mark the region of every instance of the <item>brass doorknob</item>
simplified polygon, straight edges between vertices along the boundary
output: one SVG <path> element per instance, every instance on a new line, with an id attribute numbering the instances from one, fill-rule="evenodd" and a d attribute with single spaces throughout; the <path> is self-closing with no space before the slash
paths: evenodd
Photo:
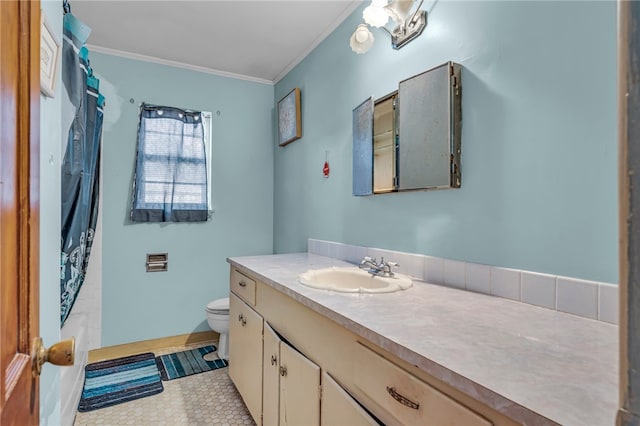
<path id="1" fill-rule="evenodd" d="M 72 338 L 61 341 L 53 345 L 48 349 L 44 347 L 42 338 L 38 337 L 33 340 L 31 357 L 32 359 L 32 373 L 35 378 L 41 374 L 42 366 L 45 362 L 60 366 L 69 366 L 74 364 L 75 352 L 75 338 Z"/>

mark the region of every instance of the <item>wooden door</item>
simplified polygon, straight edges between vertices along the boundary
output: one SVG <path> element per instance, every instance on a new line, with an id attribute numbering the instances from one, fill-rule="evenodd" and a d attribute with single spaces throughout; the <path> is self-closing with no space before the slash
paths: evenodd
<path id="1" fill-rule="evenodd" d="M 340 426 L 344 425 L 355 426 L 377 426 L 379 423 L 370 415 L 327 373 L 323 371 L 322 376 L 321 426 Z"/>
<path id="2" fill-rule="evenodd" d="M 263 388 L 263 413 L 262 424 L 265 426 L 275 426 L 279 424 L 279 364 L 280 355 L 279 351 L 280 339 L 265 320 L 263 335 L 263 378 L 262 382 Z"/>
<path id="3" fill-rule="evenodd" d="M 280 403 L 279 424 L 283 426 L 287 425 L 296 426 L 302 425 L 311 426 L 320 425 L 320 368 L 306 357 L 281 340 L 280 345 L 280 369 L 281 373 L 280 384 Z"/>
<path id="4" fill-rule="evenodd" d="M 255 422 L 259 425 L 262 411 L 262 390 L 261 381 L 262 377 L 263 347 L 262 337 L 263 325 L 262 317 L 241 300 L 233 294 L 230 294 L 229 343 L 229 375 L 238 390 Z"/>
<path id="5" fill-rule="evenodd" d="M 39 423 L 39 381 L 31 372 L 31 341 L 38 336 L 39 228 L 39 64 L 40 1 L 0 1 L 0 288 L 0 425 L 23 425 Z"/>

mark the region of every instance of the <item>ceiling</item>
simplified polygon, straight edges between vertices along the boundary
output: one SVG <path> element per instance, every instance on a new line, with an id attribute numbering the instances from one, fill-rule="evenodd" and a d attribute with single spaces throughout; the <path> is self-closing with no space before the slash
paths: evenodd
<path id="1" fill-rule="evenodd" d="M 299 0 L 277 1 L 262 0 L 254 1 L 237 0 L 233 1 L 159 1 L 147 0 L 125 1 L 101 0 L 70 0 L 71 12 L 93 29 L 87 43 L 90 50 L 185 67 L 248 80 L 269 83 L 277 82 L 353 12 L 362 0 Z"/>

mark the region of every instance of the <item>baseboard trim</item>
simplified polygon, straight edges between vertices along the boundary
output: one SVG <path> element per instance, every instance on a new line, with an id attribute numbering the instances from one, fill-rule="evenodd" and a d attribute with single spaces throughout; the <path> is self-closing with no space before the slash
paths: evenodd
<path id="1" fill-rule="evenodd" d="M 218 341 L 220 335 L 213 331 L 205 331 L 154 339 L 106 347 L 98 349 L 90 350 L 88 356 L 88 362 L 90 363 L 132 355 L 147 352 L 151 352 L 172 347 L 193 345 L 203 343 Z"/>

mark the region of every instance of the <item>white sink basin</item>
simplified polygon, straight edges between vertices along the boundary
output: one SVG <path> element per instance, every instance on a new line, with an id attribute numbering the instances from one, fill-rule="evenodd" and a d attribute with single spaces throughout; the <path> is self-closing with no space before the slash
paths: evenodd
<path id="1" fill-rule="evenodd" d="M 338 292 L 359 293 L 388 293 L 406 289 L 412 287 L 412 282 L 410 278 L 404 275 L 396 274 L 392 277 L 375 276 L 364 270 L 354 267 L 332 267 L 323 269 L 310 270 L 300 275 L 298 280 L 301 284 L 318 289 L 329 290 Z"/>

